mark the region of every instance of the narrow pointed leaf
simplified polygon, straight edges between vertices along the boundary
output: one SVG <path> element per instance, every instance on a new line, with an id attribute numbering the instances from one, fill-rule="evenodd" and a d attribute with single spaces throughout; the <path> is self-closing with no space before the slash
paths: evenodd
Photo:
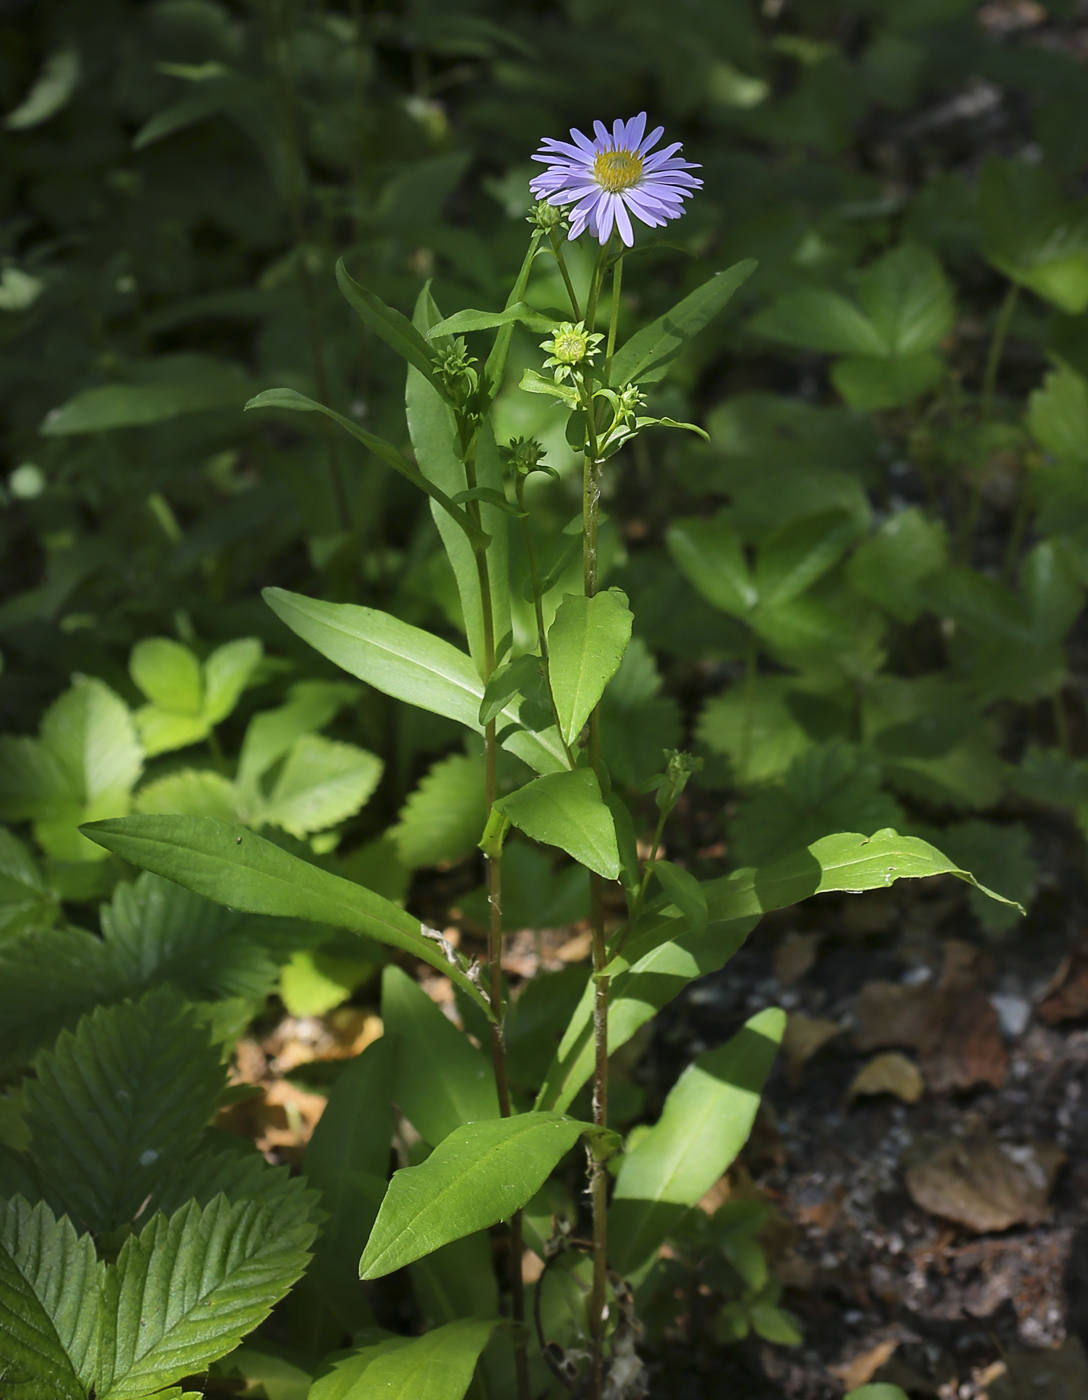
<path id="1" fill-rule="evenodd" d="M 142 816 L 93 824 L 83 829 L 89 838 L 141 868 L 152 870 L 216 902 L 251 913 L 289 916 L 346 929 L 411 953 L 446 974 L 486 1011 L 488 1003 L 460 966 L 447 960 L 440 943 L 423 935 L 421 923 L 396 904 L 351 881 L 334 876 L 268 842 L 246 828 L 208 818 Z"/>
<path id="2" fill-rule="evenodd" d="M 329 1374 L 318 1378 L 310 1393 L 310 1400 L 422 1400 L 461 1400 L 469 1387 L 479 1357 L 496 1327 L 503 1325 L 501 1319 L 466 1318 L 438 1327 L 415 1339 L 394 1338 L 336 1358 Z"/>
<path id="3" fill-rule="evenodd" d="M 487 312 L 471 309 L 463 310 L 437 323 L 428 330 L 426 339 L 430 341 L 440 336 L 450 336 L 513 324 L 522 324 L 535 334 L 549 335 L 561 318 L 561 313 L 547 314 L 541 312 L 524 302 L 517 302 L 500 312 Z"/>
<path id="4" fill-rule="evenodd" d="M 886 829 L 869 836 L 852 833 L 837 833 L 762 869 L 744 869 L 703 886 L 708 906 L 708 928 L 702 936 L 686 932 L 684 917 L 666 915 L 664 901 L 648 909 L 627 935 L 621 951 L 606 967 L 612 979 L 609 1012 L 609 1053 L 613 1053 L 693 979 L 718 969 L 735 953 L 763 913 L 790 906 L 814 894 L 832 891 L 860 892 L 889 886 L 897 879 L 950 874 L 1004 904 L 1014 903 L 988 889 L 929 843 Z M 537 1099 L 537 1107 L 562 1111 L 593 1072 L 593 994 L 590 986 L 569 1025 Z"/>
<path id="5" fill-rule="evenodd" d="M 654 872 L 668 896 L 685 917 L 692 931 L 697 934 L 705 932 L 708 918 L 706 894 L 699 882 L 689 871 L 666 860 L 658 860 L 653 863 Z"/>
<path id="6" fill-rule="evenodd" d="M 470 539 L 481 545 L 487 544 L 487 535 L 478 528 L 463 508 L 455 504 L 448 494 L 428 479 L 391 444 L 364 429 L 345 416 L 292 389 L 280 388 L 262 392 L 245 403 L 245 409 L 271 408 L 305 412 L 317 412 L 333 420 L 393 469 L 431 497 L 458 525 Z"/>
<path id="7" fill-rule="evenodd" d="M 666 1235 L 688 1208 L 694 1206 L 732 1163 L 749 1136 L 759 1104 L 763 1084 L 771 1068 L 785 1027 L 785 1013 L 772 1007 L 751 1018 L 741 1031 L 724 1045 L 701 1055 L 684 1072 L 666 1100 L 660 1120 L 621 1161 L 610 1216 L 610 1260 L 621 1273 L 634 1273 L 655 1254 Z"/>
<path id="8" fill-rule="evenodd" d="M 483 733 L 479 713 L 485 687 L 470 657 L 447 642 L 377 610 L 346 604 L 334 604 L 271 588 L 263 592 L 266 602 L 291 629 L 337 665 L 387 694 L 431 712 L 445 715 L 477 733 Z M 537 733 L 518 727 L 518 702 L 514 699 L 499 713 L 500 727 L 516 726 L 502 737 L 503 745 L 539 772 L 558 772 L 568 767 L 561 741 L 554 728 Z"/>
<path id="9" fill-rule="evenodd" d="M 608 589 L 592 597 L 570 594 L 565 596 L 556 613 L 548 633 L 549 670 L 562 733 L 568 745 L 573 745 L 586 721 L 618 669 L 631 635 L 632 618 L 626 595 L 618 589 Z"/>
<path id="10" fill-rule="evenodd" d="M 360 1264 L 361 1278 L 379 1278 L 420 1258 L 443 1245 L 508 1218 L 534 1195 L 560 1160 L 582 1134 L 599 1134 L 601 1130 L 558 1114 L 533 1112 L 509 1118 L 468 1124 L 451 1132 L 422 1164 L 395 1172 Z"/>
<path id="11" fill-rule="evenodd" d="M 420 333 L 403 314 L 388 306 L 378 297 L 351 277 L 341 258 L 336 267 L 337 281 L 341 291 L 351 306 L 370 328 L 410 365 L 424 375 L 436 390 L 445 398 L 445 391 L 435 372 L 434 352 Z"/>
<path id="12" fill-rule="evenodd" d="M 619 878 L 620 864 L 614 823 L 610 810 L 602 799 L 597 778 L 589 768 L 546 775 L 537 779 L 495 804 L 513 824 L 533 839 L 562 849 L 587 868 L 607 879 Z"/>
<path id="13" fill-rule="evenodd" d="M 383 971 L 381 1011 L 386 1036 L 392 1039 L 394 1059 L 393 1093 L 399 1107 L 427 1143 L 436 1146 L 463 1123 L 499 1118 L 499 1107 L 491 1063 L 450 1021 L 431 998 L 399 968 L 391 965 Z"/>
<path id="14" fill-rule="evenodd" d="M 654 383 L 663 378 L 688 341 L 701 330 L 723 309 L 734 293 L 754 271 L 757 265 L 756 260 L 748 259 L 716 274 L 665 314 L 633 336 L 614 357 L 612 368 L 612 382 L 615 387 L 634 382 L 642 384 Z"/>

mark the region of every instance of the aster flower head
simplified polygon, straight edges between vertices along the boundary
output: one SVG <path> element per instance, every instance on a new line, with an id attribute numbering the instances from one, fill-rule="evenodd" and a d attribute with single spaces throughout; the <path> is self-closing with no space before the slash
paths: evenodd
<path id="1" fill-rule="evenodd" d="M 601 121 L 594 122 L 595 141 L 590 141 L 581 131 L 571 128 L 572 143 L 546 138 L 532 158 L 549 168 L 530 182 L 530 190 L 539 199 L 556 206 L 575 205 L 570 217 L 569 239 L 576 239 L 587 227 L 602 245 L 608 242 L 614 227 L 627 247 L 633 246 L 632 214 L 649 227 L 658 227 L 683 214 L 683 200 L 702 187 L 702 181 L 687 172 L 700 167 L 679 157 L 681 142 L 653 151 L 665 129 L 659 126 L 645 136 L 646 112 L 626 122 L 616 119 L 610 132 Z"/>
<path id="2" fill-rule="evenodd" d="M 574 368 L 584 362 L 592 363 L 596 352 L 604 338 L 603 334 L 586 332 L 584 321 L 576 323 L 563 322 L 553 330 L 551 338 L 540 343 L 540 348 L 550 353 L 543 367 L 554 367 L 554 380 L 558 383 L 568 378 L 573 378 Z"/>

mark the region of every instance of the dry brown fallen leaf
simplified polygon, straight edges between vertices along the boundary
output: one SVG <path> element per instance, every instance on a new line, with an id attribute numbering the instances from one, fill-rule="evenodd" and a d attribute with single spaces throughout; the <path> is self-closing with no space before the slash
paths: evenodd
<path id="1" fill-rule="evenodd" d="M 1002 1040 L 998 1015 L 983 988 L 992 974 L 990 960 L 982 950 L 956 939 L 945 944 L 944 965 L 939 983 L 915 986 L 875 981 L 862 988 L 857 1005 L 856 1045 L 863 1051 L 898 1046 L 918 1050 L 925 1080 L 936 1093 L 969 1088 L 983 1082 L 1001 1088 L 1008 1073 L 1008 1055 Z"/>
<path id="2" fill-rule="evenodd" d="M 909 1104 L 918 1103 L 923 1096 L 925 1087 L 921 1073 L 915 1063 L 899 1052 L 889 1051 L 878 1055 L 862 1068 L 855 1077 L 848 1091 L 848 1102 L 856 1097 L 889 1093 Z"/>
<path id="3" fill-rule="evenodd" d="M 841 1382 L 847 1392 L 868 1384 L 877 1371 L 887 1362 L 899 1345 L 898 1339 L 886 1339 L 853 1357 L 849 1362 L 827 1367 L 830 1375 Z"/>
<path id="4" fill-rule="evenodd" d="M 842 1026 L 837 1022 L 826 1018 L 810 1017 L 802 1013 L 790 1013 L 781 1045 L 786 1059 L 791 1082 L 796 1083 L 805 1064 L 827 1043 L 842 1033 Z"/>
<path id="5" fill-rule="evenodd" d="M 1029 1397 L 1043 1397 L 1047 1400 L 1083 1400 L 1088 1394 L 1088 1363 L 1083 1346 L 1077 1338 L 1071 1336 L 1058 1349 L 1013 1353 L 1006 1358 L 1011 1373 L 997 1377 L 989 1386 L 990 1400 L 1025 1400 Z"/>
<path id="6" fill-rule="evenodd" d="M 1062 1021 L 1081 1018 L 1088 1015 L 1088 954 L 1078 949 L 1064 959 L 1042 995 L 1037 1007 L 1039 1017 L 1046 1025 L 1054 1025 Z"/>
<path id="7" fill-rule="evenodd" d="M 906 1170 L 906 1185 L 914 1203 L 931 1214 L 947 1219 L 978 1233 L 1004 1230 L 1016 1224 L 1037 1224 L 1050 1218 L 1047 1198 L 1065 1154 L 1053 1144 L 1037 1143 L 1016 1146 L 998 1141 L 987 1134 L 944 1140 Z"/>
<path id="8" fill-rule="evenodd" d="M 775 978 L 783 985 L 791 985 L 802 979 L 815 963 L 822 935 L 818 933 L 802 933 L 790 932 L 776 948 L 773 959 L 773 970 Z"/>

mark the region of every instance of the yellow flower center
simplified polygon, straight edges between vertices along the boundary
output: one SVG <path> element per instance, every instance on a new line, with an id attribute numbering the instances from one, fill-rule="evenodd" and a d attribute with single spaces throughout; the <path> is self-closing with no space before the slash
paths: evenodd
<path id="1" fill-rule="evenodd" d="M 643 161 L 641 156 L 626 150 L 602 152 L 596 156 L 593 169 L 594 178 L 601 187 L 610 192 L 616 192 L 629 188 L 637 183 L 642 173 Z"/>

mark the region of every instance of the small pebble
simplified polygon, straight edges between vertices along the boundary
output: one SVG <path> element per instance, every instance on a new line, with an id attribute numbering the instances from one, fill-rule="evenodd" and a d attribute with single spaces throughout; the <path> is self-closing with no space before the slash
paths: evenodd
<path id="1" fill-rule="evenodd" d="M 1002 1032 L 1008 1037 L 1014 1039 L 1022 1035 L 1028 1024 L 1031 1014 L 1031 1005 L 1027 999 L 1021 996 L 1002 994 L 996 994 L 989 998 L 997 1014 Z"/>

